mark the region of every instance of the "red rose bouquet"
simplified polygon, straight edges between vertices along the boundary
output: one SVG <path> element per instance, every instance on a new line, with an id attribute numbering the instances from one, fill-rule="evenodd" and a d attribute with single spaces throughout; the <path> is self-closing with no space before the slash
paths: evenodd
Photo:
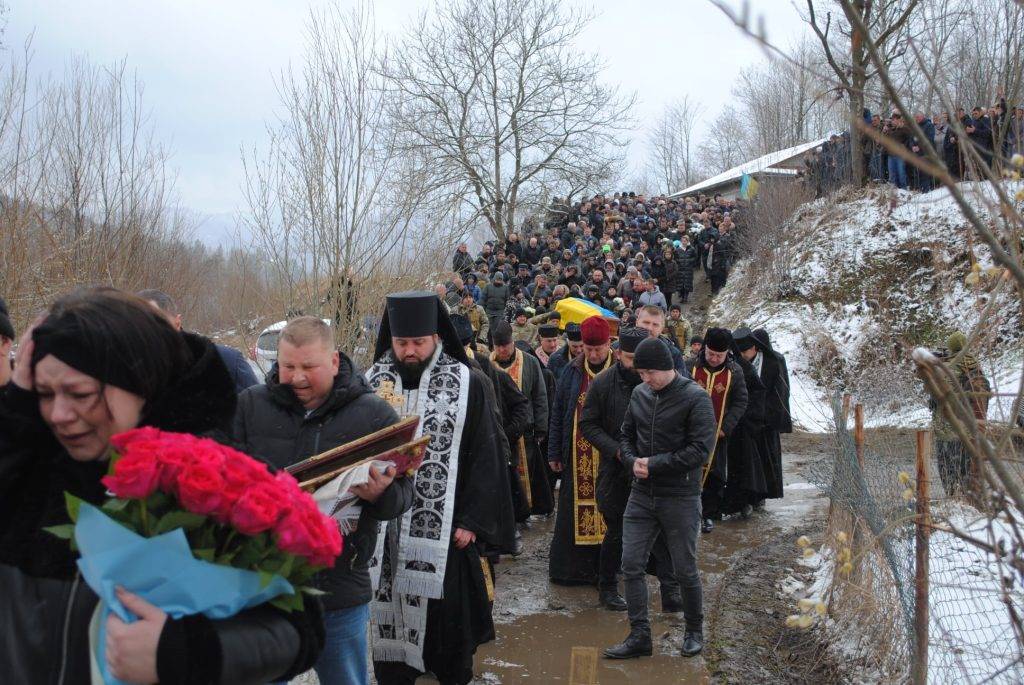
<path id="1" fill-rule="evenodd" d="M 264 588 L 274 580 L 276 586 L 293 590 L 268 600 L 285 610 L 302 609 L 302 593 L 319 594 L 308 585 L 316 571 L 333 566 L 342 549 L 343 541 L 336 521 L 322 514 L 312 496 L 302 490 L 294 477 L 286 472 L 270 473 L 266 465 L 242 453 L 208 439 L 142 427 L 117 435 L 112 440 L 115 449 L 109 473 L 102 481 L 114 497 L 101 506 L 100 512 L 142 538 L 154 538 L 181 529 L 194 558 L 220 566 L 255 572 Z M 62 526 L 51 530 L 58 536 L 82 540 L 82 526 Z M 78 512 L 84 504 L 68 495 L 68 507 L 73 521 L 78 522 Z M 82 544 L 83 561 L 87 550 Z"/>

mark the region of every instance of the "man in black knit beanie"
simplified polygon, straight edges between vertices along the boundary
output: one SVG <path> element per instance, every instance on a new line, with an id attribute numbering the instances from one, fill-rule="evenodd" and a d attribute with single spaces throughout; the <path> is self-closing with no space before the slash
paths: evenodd
<path id="1" fill-rule="evenodd" d="M 648 338 L 636 347 L 633 364 L 642 381 L 633 391 L 621 428 L 620 449 L 622 464 L 634 474 L 634 479 L 623 521 L 622 570 L 631 632 L 623 642 L 604 650 L 605 657 L 620 659 L 651 655 L 653 650 L 647 603 L 648 597 L 645 570 L 652 547 L 660 534 L 664 537 L 682 593 L 686 628 L 682 651 L 683 656 L 695 656 L 703 649 L 702 586 L 697 568 L 696 549 L 701 519 L 701 472 L 713 448 L 716 426 L 710 398 L 696 383 L 677 372 L 667 344 L 658 338 Z"/>

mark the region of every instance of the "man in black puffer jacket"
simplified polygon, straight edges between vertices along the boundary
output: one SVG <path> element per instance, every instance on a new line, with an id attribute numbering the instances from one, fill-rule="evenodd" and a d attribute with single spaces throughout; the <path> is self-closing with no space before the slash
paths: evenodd
<path id="1" fill-rule="evenodd" d="M 268 375 L 266 385 L 252 387 L 240 395 L 234 425 L 234 437 L 245 451 L 282 468 L 374 432 L 397 422 L 400 418 L 389 404 L 374 394 L 349 357 L 334 350 L 332 329 L 318 318 L 305 316 L 293 320 L 281 331 L 277 364 Z M 392 467 L 382 474 L 371 471 L 371 482 L 351 490 L 364 501 L 356 530 L 345 537 L 344 551 L 332 569 L 317 576 L 317 585 L 324 593 L 326 645 L 315 667 L 322 685 L 365 682 L 367 674 L 367 629 L 372 588 L 367 564 L 376 546 L 378 523 L 398 517 L 412 506 L 413 478 L 396 478 Z"/>
<path id="2" fill-rule="evenodd" d="M 661 534 L 668 548 L 678 581 L 682 587 L 686 629 L 682 652 L 684 656 L 693 656 L 702 651 L 702 589 L 696 561 L 696 545 L 701 517 L 701 471 L 714 445 L 716 426 L 710 398 L 697 384 L 675 371 L 668 345 L 658 338 L 650 338 L 638 344 L 634 356 L 634 367 L 644 382 L 634 389 L 623 423 L 620 449 L 623 463 L 635 477 L 624 517 L 622 568 L 631 629 L 628 637 L 621 643 L 605 650 L 605 656 L 620 659 L 652 654 L 651 630 L 648 617 L 645 567 L 656 538 Z"/>

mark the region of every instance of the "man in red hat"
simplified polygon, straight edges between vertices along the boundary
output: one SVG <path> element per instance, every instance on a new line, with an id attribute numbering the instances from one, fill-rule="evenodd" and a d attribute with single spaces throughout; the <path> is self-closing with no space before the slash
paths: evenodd
<path id="1" fill-rule="evenodd" d="M 579 426 L 587 391 L 595 376 L 612 365 L 610 330 L 608 322 L 600 316 L 591 316 L 580 325 L 583 353 L 565 367 L 558 380 L 548 437 L 548 457 L 552 470 L 563 474 L 556 520 L 549 556 L 549 576 L 553 583 L 597 585 L 601 544 L 605 533 L 605 525 L 596 503 L 596 487 L 600 458 L 598 451 L 584 436 Z"/>

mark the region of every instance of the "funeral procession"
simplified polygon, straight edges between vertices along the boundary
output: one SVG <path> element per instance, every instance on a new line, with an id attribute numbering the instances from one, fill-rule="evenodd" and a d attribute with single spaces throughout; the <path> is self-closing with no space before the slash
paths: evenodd
<path id="1" fill-rule="evenodd" d="M 1024 0 L 974 0 L 589 0 L 0 0 L 0 587 L 0 685 L 403 685 L 1024 684 Z"/>

